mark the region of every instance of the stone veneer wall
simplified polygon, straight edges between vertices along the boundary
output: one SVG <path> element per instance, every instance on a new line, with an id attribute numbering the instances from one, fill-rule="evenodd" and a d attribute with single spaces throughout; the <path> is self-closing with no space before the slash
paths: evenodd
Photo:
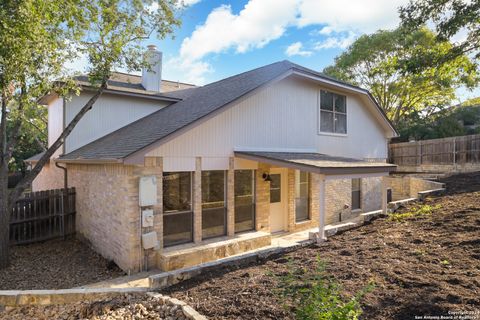
<path id="1" fill-rule="evenodd" d="M 54 189 L 59 189 L 64 187 L 64 173 L 62 169 L 57 168 L 53 162 L 50 162 L 45 165 L 37 176 L 32 183 L 32 191 L 38 191 Z"/>
<path id="2" fill-rule="evenodd" d="M 134 167 L 117 164 L 102 164 L 76 165 L 68 164 L 69 185 L 76 188 L 77 194 L 77 209 L 76 224 L 77 234 L 88 240 L 95 250 L 105 257 L 114 260 L 123 270 L 135 272 L 140 270 L 141 259 L 139 227 L 140 215 L 138 204 L 138 181 L 133 174 Z"/>

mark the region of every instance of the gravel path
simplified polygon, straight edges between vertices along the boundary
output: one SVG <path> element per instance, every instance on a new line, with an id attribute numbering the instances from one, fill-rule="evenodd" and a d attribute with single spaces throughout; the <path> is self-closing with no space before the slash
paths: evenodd
<path id="1" fill-rule="evenodd" d="M 76 287 L 91 283 L 105 280 L 124 275 L 124 272 L 114 264 L 110 265 L 106 260 L 83 243 L 75 239 L 69 239 L 65 240 L 55 240 L 34 244 L 22 246 L 16 246 L 11 248 L 11 263 L 8 268 L 0 270 L 0 290 L 56 289 L 62 289 Z"/>
<path id="2" fill-rule="evenodd" d="M 62 319 L 67 320 L 75 320 L 79 319 L 92 320 L 128 320 L 132 319 L 139 320 L 160 320 L 164 319 L 175 320 L 186 320 L 187 318 L 180 307 L 172 305 L 168 305 L 157 299 L 143 295 L 126 294 L 116 298 L 90 302 L 81 302 L 73 304 L 29 307 L 17 308 L 2 312 L 0 312 L 0 320 L 58 320 Z"/>

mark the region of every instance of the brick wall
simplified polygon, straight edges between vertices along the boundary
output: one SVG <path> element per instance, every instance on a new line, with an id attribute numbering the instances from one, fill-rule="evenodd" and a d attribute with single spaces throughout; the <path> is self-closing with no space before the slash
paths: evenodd
<path id="1" fill-rule="evenodd" d="M 39 174 L 34 180 L 32 184 L 32 191 L 39 191 L 53 189 L 59 189 L 64 187 L 64 173 L 62 169 L 57 168 L 53 162 L 49 162 L 44 166 Z"/>
<path id="2" fill-rule="evenodd" d="M 87 239 L 95 250 L 108 259 L 114 260 L 123 270 L 134 272 L 140 270 L 140 237 L 139 233 L 140 215 L 138 204 L 138 181 L 133 174 L 133 167 L 114 164 L 104 165 L 73 165 L 68 165 L 69 185 L 76 187 L 77 195 L 77 218 L 76 222 L 77 234 L 82 238 Z"/>
<path id="3" fill-rule="evenodd" d="M 436 182 L 414 177 L 406 176 L 389 176 L 391 177 L 386 177 L 387 181 L 387 186 L 392 189 L 392 197 L 393 201 L 410 198 L 418 198 L 418 192 L 429 190 L 438 189 L 443 187 L 443 183 Z"/>
<path id="4" fill-rule="evenodd" d="M 336 180 L 327 180 L 325 185 L 326 195 L 325 201 L 326 207 L 326 212 L 325 223 L 329 224 L 337 222 L 341 220 L 344 220 L 350 216 L 350 209 L 345 209 L 345 205 L 350 206 L 351 204 L 351 188 L 352 184 L 350 179 L 338 179 Z"/>
<path id="5" fill-rule="evenodd" d="M 258 168 L 256 171 L 256 186 L 255 184 L 256 192 L 256 220 L 255 222 L 257 231 L 261 231 L 270 232 L 269 222 L 270 210 L 270 183 L 265 181 L 262 177 L 263 173 L 269 173 L 270 169 L 270 166 L 265 164 L 259 163 Z"/>
<path id="6" fill-rule="evenodd" d="M 306 221 L 297 222 L 295 221 L 296 217 L 295 210 L 296 206 L 295 201 L 295 170 L 289 168 L 288 173 L 288 232 L 297 232 L 318 227 L 318 216 L 319 196 L 318 181 L 319 175 L 315 174 L 310 174 L 310 219 Z"/>
<path id="7" fill-rule="evenodd" d="M 326 181 L 326 224 L 330 224 L 356 217 L 362 212 L 367 212 L 381 209 L 382 192 L 381 194 L 382 181 L 382 177 L 375 177 L 371 178 L 361 178 L 361 208 L 352 212 L 351 207 L 351 201 L 352 179 L 338 179 Z"/>

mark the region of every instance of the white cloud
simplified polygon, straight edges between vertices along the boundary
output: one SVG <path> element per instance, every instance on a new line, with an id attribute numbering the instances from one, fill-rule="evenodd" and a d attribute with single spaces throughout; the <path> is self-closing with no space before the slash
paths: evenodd
<path id="1" fill-rule="evenodd" d="M 204 78 L 200 70 L 212 71 L 212 67 L 205 60 L 209 54 L 216 54 L 232 50 L 241 53 L 254 49 L 263 47 L 270 42 L 282 36 L 288 28 L 294 26 L 301 29 L 306 26 L 317 25 L 322 28 L 315 35 L 329 37 L 315 45 L 317 50 L 328 48 L 345 48 L 354 41 L 356 35 L 373 32 L 379 29 L 390 29 L 395 27 L 399 24 L 398 11 L 398 6 L 407 4 L 409 0 L 334 0 L 250 0 L 238 14 L 233 13 L 230 5 L 223 5 L 212 10 L 203 24 L 197 26 L 191 35 L 183 40 L 180 50 L 179 60 L 186 72 L 190 73 L 191 79 L 200 82 Z M 309 51 L 301 50 L 301 45 L 296 53 L 295 46 L 290 49 L 290 54 L 309 55 Z M 184 2 L 195 3 L 200 0 L 186 0 Z M 188 71 L 190 65 L 195 71 Z"/>
<path id="2" fill-rule="evenodd" d="M 319 34 L 324 35 L 328 35 L 332 33 L 333 32 L 333 28 L 330 26 L 326 26 L 324 27 L 320 30 L 318 32 Z"/>
<path id="3" fill-rule="evenodd" d="M 326 38 L 325 40 L 317 42 L 315 45 L 315 50 L 329 49 L 334 48 L 346 49 L 348 46 L 354 42 L 356 38 L 356 34 L 352 32 L 349 32 L 347 36 L 338 36 L 334 37 L 334 36 Z"/>
<path id="4" fill-rule="evenodd" d="M 179 61 L 182 61 L 181 66 L 189 73 L 188 66 L 197 66 L 196 70 L 212 70 L 208 63 L 201 61 L 206 55 L 213 53 L 220 53 L 232 49 L 239 53 L 243 53 L 256 48 L 260 48 L 283 35 L 288 26 L 294 23 L 296 15 L 297 0 L 284 0 L 280 2 L 276 0 L 250 0 L 238 14 L 234 14 L 229 5 L 223 5 L 214 9 L 208 16 L 204 24 L 197 26 L 191 36 L 184 39 L 181 46 Z M 199 71 L 191 72 L 191 79 L 196 83 L 202 83 L 203 77 Z M 196 79 L 194 75 L 199 75 Z"/>
<path id="5" fill-rule="evenodd" d="M 254 48 L 261 48 L 269 42 L 282 36 L 288 25 L 294 21 L 296 10 L 296 0 L 285 0 L 280 2 L 276 0 L 250 0 L 238 15 L 233 14 L 230 6 L 223 5 L 213 10 L 208 16 L 204 24 L 197 27 L 190 37 L 184 39 L 180 50 L 180 54 L 183 59 L 192 60 L 197 60 L 202 58 L 209 53 L 218 53 L 233 48 L 238 52 L 242 53 Z"/>
<path id="6" fill-rule="evenodd" d="M 298 25 L 301 27 L 318 24 L 326 26 L 325 32 L 329 31 L 334 31 L 338 32 L 345 31 L 354 31 L 362 33 L 370 33 L 375 31 L 380 28 L 385 29 L 395 28 L 399 23 L 398 10 L 399 6 L 407 4 L 409 0 L 354 0 L 337 0 L 333 1 L 329 0 L 299 0 L 299 12 Z"/>
<path id="7" fill-rule="evenodd" d="M 293 56 L 297 55 L 307 57 L 305 56 L 309 56 L 313 53 L 312 51 L 302 50 L 303 45 L 302 44 L 301 42 L 294 42 L 296 43 L 292 43 L 290 46 L 289 45 L 285 51 L 285 54 L 288 56 Z"/>
<path id="8" fill-rule="evenodd" d="M 185 6 L 191 6 L 201 1 L 202 0 L 181 0 L 180 2 Z"/>
<path id="9" fill-rule="evenodd" d="M 167 60 L 164 64 L 164 78 L 172 79 L 194 84 L 199 85 L 205 84 L 206 80 L 205 75 L 213 72 L 213 70 L 209 63 L 201 61 L 191 61 L 183 60 L 178 57 Z"/>

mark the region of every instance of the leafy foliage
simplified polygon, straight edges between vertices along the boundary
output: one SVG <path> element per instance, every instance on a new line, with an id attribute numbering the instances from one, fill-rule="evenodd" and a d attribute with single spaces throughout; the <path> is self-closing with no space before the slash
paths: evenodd
<path id="1" fill-rule="evenodd" d="M 418 140 L 442 138 L 456 136 L 460 136 L 480 133 L 480 104 L 475 104 L 475 98 L 460 105 L 444 109 L 429 116 L 425 117 L 418 113 L 414 113 L 404 118 L 401 124 L 397 128 L 400 133 L 400 138 L 396 138 L 396 142 L 407 141 L 410 139 Z"/>
<path id="2" fill-rule="evenodd" d="M 37 109 L 38 115 L 34 118 L 24 120 L 26 120 L 20 129 L 17 143 L 12 153 L 12 156 L 9 162 L 9 172 L 26 172 L 26 165 L 24 160 L 29 158 L 41 152 L 45 151 L 48 145 L 47 130 L 47 110 L 45 107 Z M 12 122 L 7 122 L 7 132 L 11 132 L 13 129 Z"/>
<path id="3" fill-rule="evenodd" d="M 430 205 L 420 205 L 409 211 L 403 213 L 399 213 L 390 215 L 389 220 L 393 221 L 402 222 L 409 218 L 423 216 L 427 215 L 431 215 L 434 211 L 440 209 L 441 205 L 432 206 Z"/>
<path id="4" fill-rule="evenodd" d="M 416 0 L 401 8 L 400 15 L 404 27 L 410 32 L 429 22 L 434 25 L 435 32 L 439 40 L 443 41 L 448 40 L 460 32 L 464 32 L 466 34 L 465 38 L 455 44 L 443 59 L 430 55 L 417 55 L 411 62 L 413 68 L 417 67 L 422 68 L 426 63 L 429 65 L 436 65 L 448 59 L 454 59 L 458 56 L 467 53 L 471 54 L 478 60 L 480 57 L 480 1 L 450 0 Z"/>
<path id="5" fill-rule="evenodd" d="M 406 117 L 416 114 L 426 117 L 451 103 L 455 96 L 455 89 L 462 85 L 473 87 L 479 80 L 475 64 L 465 55 L 458 56 L 454 59 L 437 66 L 410 73 L 405 67 L 404 61 L 415 55 L 426 53 L 441 57 L 447 54 L 452 47 L 451 43 L 447 41 L 438 41 L 433 32 L 425 28 L 421 28 L 407 35 L 400 29 L 389 31 L 380 30 L 370 35 L 364 35 L 359 38 L 343 53 L 336 58 L 334 65 L 328 67 L 323 71 L 327 74 L 350 83 L 363 87 L 369 90 L 394 124 L 399 125 Z"/>
<path id="6" fill-rule="evenodd" d="M 7 266 L 9 210 L 22 193 L 39 173 L 42 168 L 60 147 L 82 117 L 92 108 L 107 86 L 107 82 L 115 68 L 138 69 L 142 66 L 148 66 L 142 57 L 141 50 L 142 41 L 154 33 L 161 38 L 171 33 L 174 27 L 181 23 L 176 15 L 179 8 L 177 0 L 28 0 L 22 1 L 4 0 L 0 8 L 0 100 L 1 104 L 0 137 L 0 267 Z M 91 97 L 73 118 L 56 140 L 52 141 L 42 157 L 8 195 L 6 191 L 8 168 L 17 163 L 14 154 L 22 154 L 19 142 L 27 138 L 26 134 L 39 116 L 43 107 L 39 105 L 39 99 L 47 94 L 56 95 L 67 98 L 73 94 L 80 93 L 73 77 L 65 68 L 67 62 L 74 61 L 83 55 L 89 61 L 88 74 L 92 87 L 96 89 Z"/>
<path id="7" fill-rule="evenodd" d="M 360 304 L 362 297 L 374 287 L 373 282 L 352 297 L 346 298 L 342 293 L 342 288 L 333 278 L 326 275 L 326 264 L 317 257 L 317 267 L 313 271 L 298 265 L 294 265 L 290 260 L 288 273 L 279 277 L 279 292 L 284 301 L 294 306 L 296 319 L 309 320 L 354 320 L 358 319 L 362 312 Z"/>

